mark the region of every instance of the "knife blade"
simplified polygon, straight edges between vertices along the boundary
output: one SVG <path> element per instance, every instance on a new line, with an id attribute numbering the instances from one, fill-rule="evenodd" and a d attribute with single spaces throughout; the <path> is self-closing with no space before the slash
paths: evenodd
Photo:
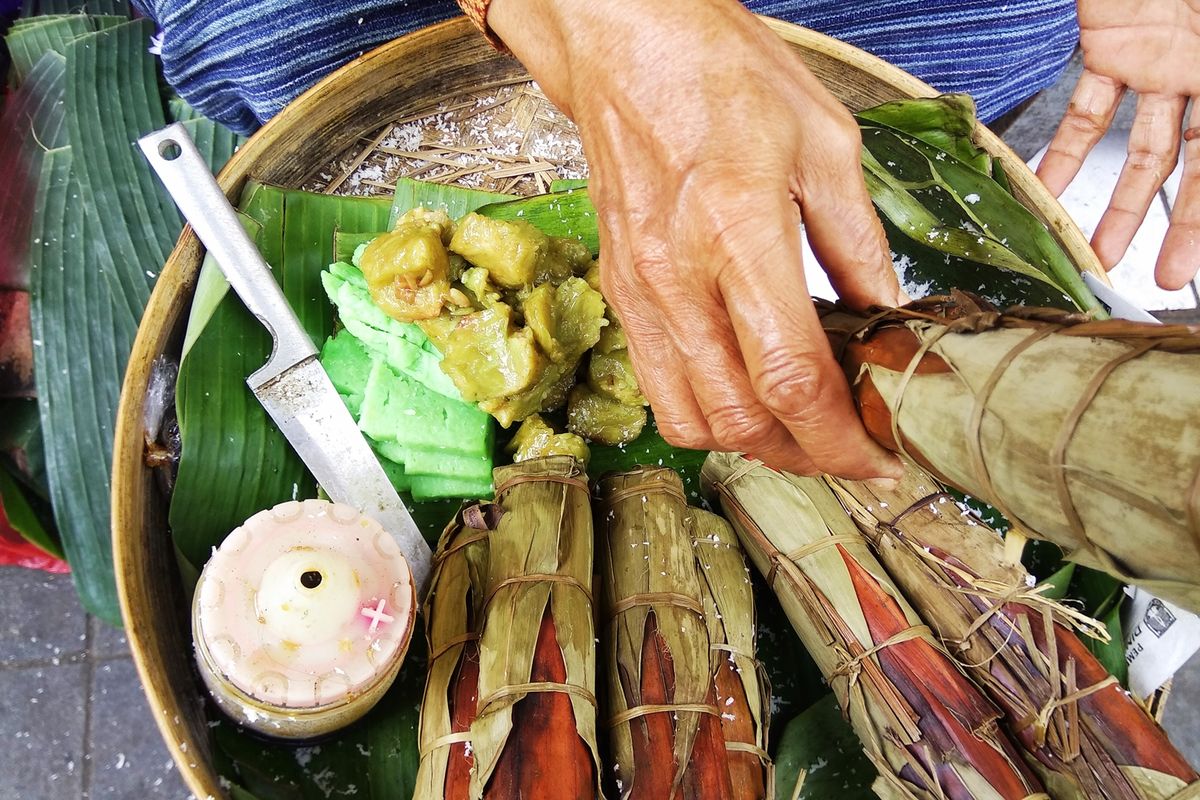
<path id="1" fill-rule="evenodd" d="M 423 597 L 431 572 L 432 552 L 317 358 L 317 349 L 289 305 L 271 271 L 245 230 L 184 127 L 177 123 L 139 139 L 139 146 L 202 243 L 213 255 L 234 291 L 271 334 L 275 345 L 265 365 L 250 375 L 246 382 L 311 473 L 333 501 L 350 505 L 380 523 L 395 539 L 410 565 L 419 596 Z"/>
<path id="2" fill-rule="evenodd" d="M 1159 320 L 1131 301 L 1119 294 L 1116 290 L 1102 282 L 1093 275 L 1087 272 L 1082 272 L 1082 279 L 1087 286 L 1100 301 L 1107 306 L 1114 318 L 1159 324 Z"/>

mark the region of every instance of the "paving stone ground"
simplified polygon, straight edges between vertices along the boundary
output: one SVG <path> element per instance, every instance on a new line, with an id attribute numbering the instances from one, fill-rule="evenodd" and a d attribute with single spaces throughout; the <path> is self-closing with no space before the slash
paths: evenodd
<path id="1" fill-rule="evenodd" d="M 4 800 L 64 800 L 114 798 L 183 798 L 189 796 L 160 738 L 139 684 L 124 636 L 80 610 L 69 576 L 54 576 L 8 567 L 0 569 L 0 740 L 0 797 Z M 1005 140 L 1024 158 L 1032 158 L 1046 145 L 1068 100 L 1079 63 L 1060 82 L 1030 105 L 1005 133 Z M 1177 676 L 1166 716 L 1166 728 L 1192 762 L 1200 765 L 1200 658 L 1196 658 Z M 1148 308 L 1195 313 L 1196 293 L 1178 293 L 1159 306 L 1151 303 L 1158 295 L 1146 287 L 1145 252 L 1136 266 L 1123 263 L 1113 277 L 1128 295 L 1145 290 Z M 1102 210 L 1116 174 L 1107 165 L 1073 191 L 1093 215 Z M 1162 197 L 1142 247 L 1156 249 L 1175 192 L 1173 188 Z M 1116 133 L 1104 146 L 1110 156 L 1120 147 L 1133 115 L 1128 102 L 1115 122 Z"/>

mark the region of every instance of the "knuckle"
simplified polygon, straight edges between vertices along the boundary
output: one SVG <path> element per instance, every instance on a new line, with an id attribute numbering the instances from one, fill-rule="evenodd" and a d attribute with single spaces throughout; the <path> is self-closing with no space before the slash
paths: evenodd
<path id="1" fill-rule="evenodd" d="M 856 164 L 859 162 L 862 143 L 861 130 L 849 114 L 843 115 L 839 114 L 835 118 L 833 125 L 833 136 L 829 139 L 829 143 L 836 153 L 853 160 Z"/>
<path id="2" fill-rule="evenodd" d="M 710 432 L 704 424 L 680 418 L 669 416 L 656 412 L 655 417 L 655 424 L 659 433 L 668 444 L 685 449 L 700 450 L 707 449 L 713 442 Z"/>
<path id="3" fill-rule="evenodd" d="M 715 440 L 719 447 L 729 450 L 751 450 L 761 449 L 771 444 L 771 421 L 764 415 L 742 407 L 726 406 L 711 410 L 708 414 L 708 422 Z"/>
<path id="4" fill-rule="evenodd" d="M 824 381 L 817 357 L 806 354 L 780 353 L 767 359 L 756 376 L 755 387 L 758 396 L 769 411 L 786 424 L 793 425 L 811 416 L 812 410 L 818 407 L 823 395 Z"/>
<path id="5" fill-rule="evenodd" d="M 1126 163 L 1130 169 L 1139 171 L 1160 172 L 1168 172 L 1174 169 L 1178 157 L 1176 152 L 1166 149 L 1139 148 L 1129 151 Z"/>
<path id="6" fill-rule="evenodd" d="M 681 428 L 673 428 L 660 425 L 659 432 L 667 443 L 677 448 L 692 450 L 705 450 L 711 447 L 712 441 L 707 432 L 697 429 L 693 426 L 685 426 Z"/>
<path id="7" fill-rule="evenodd" d="M 645 253 L 635 253 L 630 263 L 629 270 L 633 278 L 647 286 L 655 286 L 661 283 L 667 270 L 667 264 L 661 259 Z M 604 281 L 604 270 L 601 269 L 601 280 Z"/>
<path id="8" fill-rule="evenodd" d="M 1098 112 L 1086 110 L 1072 103 L 1062 121 L 1061 127 L 1068 132 L 1089 137 L 1102 135 L 1107 129 L 1107 116 Z"/>

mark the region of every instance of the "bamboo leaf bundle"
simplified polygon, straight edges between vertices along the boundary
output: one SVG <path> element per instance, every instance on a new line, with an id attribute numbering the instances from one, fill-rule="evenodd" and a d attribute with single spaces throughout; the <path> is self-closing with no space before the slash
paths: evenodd
<path id="1" fill-rule="evenodd" d="M 1099 624 L 1045 598 L 1021 566 L 1005 564 L 1004 542 L 994 531 L 962 514 L 929 476 L 913 468 L 895 490 L 886 491 L 867 484 L 830 478 L 825 479 L 904 594 L 969 673 L 1006 714 L 1006 725 L 1056 799 L 1166 800 L 1200 779 L 1157 724 L 1112 678 L 1071 629 L 1107 635 Z"/>
<path id="2" fill-rule="evenodd" d="M 496 501 L 466 507 L 442 536 L 427 611 L 430 663 L 421 721 L 421 761 L 415 798 L 419 800 L 505 800 L 530 797 L 569 800 L 597 797 L 599 790 L 599 760 L 596 742 L 595 647 L 591 591 L 593 560 L 592 518 L 586 479 L 575 459 L 560 456 L 533 460 L 495 470 Z"/>
<path id="3" fill-rule="evenodd" d="M 753 601 L 746 569 L 731 528 L 720 518 L 688 507 L 679 475 L 667 468 L 645 468 L 606 477 L 597 485 L 600 573 L 604 588 L 602 608 L 609 623 L 605 658 L 609 685 L 610 737 L 616 783 L 622 800 L 665 800 L 669 798 L 760 800 L 771 796 L 769 760 L 765 752 L 769 694 L 756 659 Z"/>
<path id="4" fill-rule="evenodd" d="M 1195 412 L 1200 390 L 1200 327 L 1151 325 L 1117 320 L 1099 321 L 1046 309 L 1011 309 L 1003 315 L 960 292 L 951 297 L 932 298 L 867 318 L 827 304 L 819 304 L 823 325 L 849 378 L 867 430 L 883 446 L 906 455 L 940 480 L 991 503 L 1023 533 L 1056 542 L 1074 560 L 1141 586 L 1187 609 L 1200 610 L 1200 417 Z"/>
<path id="5" fill-rule="evenodd" d="M 698 509 L 692 509 L 694 552 L 708 631 L 710 668 L 725 739 L 734 798 L 741 800 L 774 796 L 773 767 L 767 752 L 771 692 L 765 669 L 757 657 L 755 604 L 748 569 L 735 533 L 725 519 Z"/>
<path id="6" fill-rule="evenodd" d="M 832 687 L 840 705 L 880 774 L 874 790 L 883 798 L 1010 798 L 1014 800 L 1044 795 L 1041 785 L 997 722 L 1001 714 L 960 670 L 893 584 L 827 486 L 815 481 L 803 482 L 732 454 L 712 453 L 702 472 L 705 486 L 715 494 L 751 559 L 777 594 L 790 621 Z"/>

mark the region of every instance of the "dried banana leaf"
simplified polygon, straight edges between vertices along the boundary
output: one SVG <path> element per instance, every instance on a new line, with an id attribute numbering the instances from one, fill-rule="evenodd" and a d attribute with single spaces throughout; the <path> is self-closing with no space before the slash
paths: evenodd
<path id="1" fill-rule="evenodd" d="M 774 797 L 773 766 L 767 751 L 771 703 L 771 691 L 765 668 L 758 659 L 756 611 L 750 573 L 735 533 L 723 518 L 698 509 L 692 509 L 694 552 L 709 635 L 710 667 L 728 753 L 730 774 L 735 798 Z"/>
<path id="2" fill-rule="evenodd" d="M 885 491 L 868 484 L 825 478 L 903 593 L 967 671 L 1005 713 L 1005 724 L 1055 799 L 1165 800 L 1200 778 L 1175 749 L 1160 726 L 1113 679 L 1072 630 L 1106 636 L 1100 624 L 1045 598 L 1021 566 L 1007 563 L 1000 535 L 961 512 L 929 475 L 912 468 L 895 490 Z"/>
<path id="3" fill-rule="evenodd" d="M 598 484 L 597 520 L 604 617 L 607 627 L 605 662 L 608 679 L 612 768 L 620 798 L 631 800 L 665 800 L 669 798 L 766 798 L 769 783 L 765 747 L 766 693 L 754 655 L 753 597 L 734 533 L 723 520 L 688 508 L 681 479 L 669 468 L 643 468 L 607 477 Z"/>
<path id="4" fill-rule="evenodd" d="M 1075 561 L 1137 584 L 1183 607 L 1200 611 L 1200 417 L 1195 412 L 1200 390 L 1200 326 L 1156 326 L 1124 321 L 1098 321 L 1049 309 L 1011 309 L 1003 315 L 960 292 L 950 298 L 932 298 L 867 319 L 826 303 L 819 306 L 822 323 L 851 382 L 866 428 L 878 442 L 918 463 L 942 481 L 992 504 L 1023 533 L 1055 542 Z"/>
<path id="5" fill-rule="evenodd" d="M 428 610 L 430 668 L 421 723 L 421 761 L 416 799 L 434 800 L 539 798 L 573 800 L 599 795 L 599 761 L 596 743 L 595 650 L 591 587 L 593 562 L 592 522 L 586 478 L 574 458 L 551 456 L 495 470 L 496 502 L 466 507 L 442 537 Z"/>
<path id="6" fill-rule="evenodd" d="M 1007 736 L 996 726 L 1000 713 L 964 675 L 893 584 L 827 486 L 819 480 L 790 477 L 731 454 L 712 453 L 703 470 L 704 484 L 716 497 L 751 558 L 779 596 L 790 621 L 823 672 L 880 775 L 874 790 L 883 798 L 1026 798 L 1043 790 Z"/>

